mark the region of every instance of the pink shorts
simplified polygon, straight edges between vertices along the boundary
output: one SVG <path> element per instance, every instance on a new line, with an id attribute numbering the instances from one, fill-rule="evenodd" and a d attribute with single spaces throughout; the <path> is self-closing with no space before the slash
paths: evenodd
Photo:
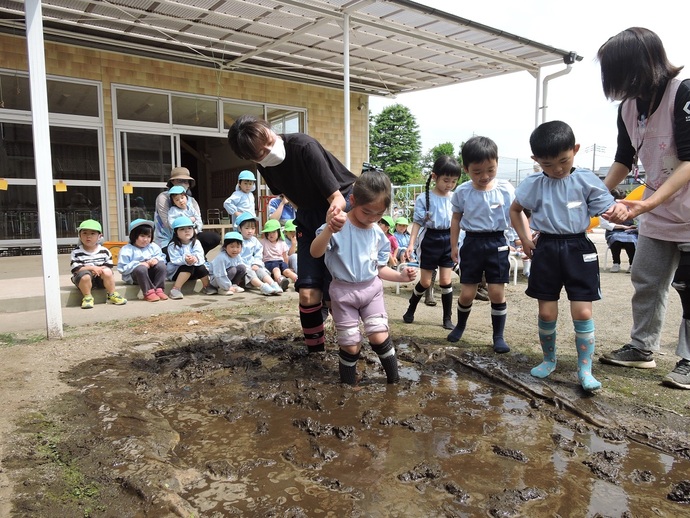
<path id="1" fill-rule="evenodd" d="M 388 319 L 384 304 L 383 285 L 380 277 L 376 277 L 371 280 L 359 283 L 352 283 L 340 281 L 334 279 L 330 285 L 331 310 L 338 337 L 338 344 L 347 346 L 360 344 L 363 338 L 359 328 L 360 317 L 367 337 L 375 333 L 388 331 Z"/>

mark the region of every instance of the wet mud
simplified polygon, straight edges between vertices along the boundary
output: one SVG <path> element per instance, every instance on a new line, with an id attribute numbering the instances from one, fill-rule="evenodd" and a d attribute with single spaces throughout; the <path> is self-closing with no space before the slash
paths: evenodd
<path id="1" fill-rule="evenodd" d="M 490 361 L 453 348 L 422 346 L 406 339 L 395 344 L 400 362 L 401 383 L 388 386 L 376 357 L 367 346 L 359 367 L 360 380 L 356 388 L 339 384 L 334 346 L 322 357 L 307 356 L 299 339 L 245 338 L 234 332 L 177 346 L 158 344 L 142 345 L 137 352 L 84 362 L 61 376 L 74 390 L 40 415 L 29 416 L 21 427 L 16 449 L 2 462 L 7 469 L 20 468 L 14 516 L 222 517 L 227 516 L 297 517 L 626 516 L 690 516 L 690 463 L 686 449 L 668 442 L 665 446 L 630 435 L 588 400 L 572 402 L 505 375 Z"/>

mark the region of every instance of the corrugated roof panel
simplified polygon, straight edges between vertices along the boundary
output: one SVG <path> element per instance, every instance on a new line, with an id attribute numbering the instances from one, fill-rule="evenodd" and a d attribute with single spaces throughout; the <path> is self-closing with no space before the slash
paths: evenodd
<path id="1" fill-rule="evenodd" d="M 297 80 L 309 82 L 311 76 L 316 84 L 342 84 L 343 72 L 331 70 L 343 61 L 342 36 L 343 11 L 350 13 L 351 84 L 375 93 L 409 91 L 523 70 L 536 71 L 539 66 L 561 63 L 569 53 L 406 0 L 373 0 L 369 3 L 350 0 L 113 0 L 42 0 L 46 39 L 54 38 L 89 46 L 97 35 L 98 48 L 107 48 L 110 39 L 114 52 L 132 52 L 166 60 L 181 60 L 214 67 L 219 54 L 228 53 L 227 67 L 249 73 L 262 73 L 262 66 L 274 77 L 290 78 L 289 70 L 300 69 Z M 24 3 L 16 0 L 0 0 L 0 30 L 14 34 L 24 28 Z"/>

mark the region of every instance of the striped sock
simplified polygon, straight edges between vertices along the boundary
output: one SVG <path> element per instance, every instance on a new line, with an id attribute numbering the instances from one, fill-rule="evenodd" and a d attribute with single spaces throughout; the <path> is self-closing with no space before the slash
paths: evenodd
<path id="1" fill-rule="evenodd" d="M 307 345 L 309 353 L 325 351 L 325 335 L 323 317 L 321 311 L 322 303 L 310 306 L 299 306 L 300 320 L 304 335 L 305 344 Z"/>

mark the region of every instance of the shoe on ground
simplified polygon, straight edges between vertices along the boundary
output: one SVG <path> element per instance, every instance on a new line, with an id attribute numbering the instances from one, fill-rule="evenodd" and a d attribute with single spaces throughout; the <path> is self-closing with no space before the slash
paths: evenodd
<path id="1" fill-rule="evenodd" d="M 433 295 L 429 296 L 425 296 L 424 303 L 425 305 L 430 306 L 436 306 L 437 304 L 436 300 L 433 297 Z"/>
<path id="2" fill-rule="evenodd" d="M 285 277 L 282 277 L 279 284 L 280 287 L 283 292 L 287 291 L 289 284 L 289 279 Z"/>
<path id="3" fill-rule="evenodd" d="M 241 293 L 245 291 L 245 289 L 237 285 L 232 285 L 230 289 L 235 293 Z"/>
<path id="4" fill-rule="evenodd" d="M 617 264 L 615 263 L 611 266 L 610 271 L 612 273 L 616 273 L 620 272 L 620 264 Z"/>
<path id="5" fill-rule="evenodd" d="M 232 289 L 232 288 L 226 290 L 226 289 L 219 288 L 217 292 L 220 295 L 232 296 L 235 292 Z"/>
<path id="6" fill-rule="evenodd" d="M 486 289 L 482 288 L 478 288 L 475 297 L 476 300 L 484 301 L 488 301 L 489 299 L 488 292 Z"/>
<path id="7" fill-rule="evenodd" d="M 127 299 L 126 299 L 120 295 L 117 291 L 116 291 L 108 295 L 107 296 L 107 302 L 116 305 L 123 305 L 127 303 Z"/>
<path id="8" fill-rule="evenodd" d="M 214 295 L 218 293 L 218 289 L 211 285 L 207 285 L 207 286 L 202 287 L 201 292 L 206 295 Z"/>
<path id="9" fill-rule="evenodd" d="M 626 344 L 621 348 L 604 354 L 599 360 L 603 363 L 620 366 L 631 367 L 645 369 L 655 368 L 656 364 L 651 351 L 646 351 L 636 348 L 630 344 Z"/>
<path id="10" fill-rule="evenodd" d="M 274 282 L 270 285 L 273 291 L 272 295 L 282 295 L 283 291 L 284 291 L 280 285 L 278 283 Z"/>
<path id="11" fill-rule="evenodd" d="M 444 319 L 443 322 L 442 327 L 445 329 L 449 330 L 453 330 L 455 326 L 452 323 L 451 319 L 449 317 L 448 319 Z"/>
<path id="12" fill-rule="evenodd" d="M 275 292 L 272 286 L 267 284 L 262 284 L 260 288 L 260 292 L 264 295 L 266 296 L 270 296 L 274 294 Z"/>
<path id="13" fill-rule="evenodd" d="M 180 289 L 173 287 L 170 291 L 170 298 L 174 300 L 184 299 L 184 296 Z"/>
<path id="14" fill-rule="evenodd" d="M 144 301 L 155 302 L 160 300 L 160 298 L 157 294 L 155 289 L 151 289 L 145 293 L 143 299 Z"/>
<path id="15" fill-rule="evenodd" d="M 167 296 L 162 288 L 156 288 L 156 294 L 159 298 L 159 300 L 168 300 L 168 296 Z"/>
<path id="16" fill-rule="evenodd" d="M 665 376 L 662 382 L 665 385 L 677 388 L 686 389 L 690 389 L 690 360 L 685 359 L 681 359 L 670 373 Z"/>
<path id="17" fill-rule="evenodd" d="M 94 307 L 94 299 L 92 295 L 87 295 L 82 298 L 81 308 L 84 309 L 90 309 Z"/>

